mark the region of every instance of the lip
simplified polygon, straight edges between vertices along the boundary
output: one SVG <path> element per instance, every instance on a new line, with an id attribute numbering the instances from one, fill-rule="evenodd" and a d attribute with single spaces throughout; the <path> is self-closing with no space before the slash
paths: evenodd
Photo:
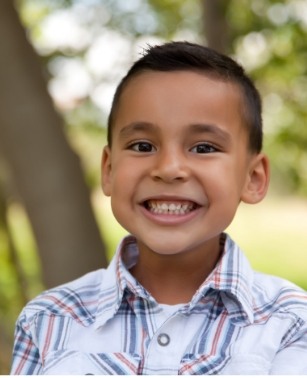
<path id="1" fill-rule="evenodd" d="M 164 194 L 160 195 L 154 195 L 143 198 L 140 200 L 140 204 L 142 204 L 147 201 L 164 201 L 169 202 L 173 201 L 178 203 L 181 202 L 192 202 L 196 204 L 198 206 L 204 206 L 198 200 L 190 197 L 178 195 Z"/>
<path id="2" fill-rule="evenodd" d="M 139 205 L 144 216 L 151 221 L 158 224 L 166 226 L 167 225 L 179 225 L 190 221 L 197 217 L 203 206 L 202 204 L 195 200 L 187 197 L 179 196 L 161 195 L 159 196 L 154 196 L 143 199 L 145 200 L 140 201 Z M 155 213 L 149 210 L 148 206 L 144 205 L 149 202 L 164 202 L 178 204 L 191 204 L 194 208 L 190 211 L 184 214 L 164 213 Z"/>

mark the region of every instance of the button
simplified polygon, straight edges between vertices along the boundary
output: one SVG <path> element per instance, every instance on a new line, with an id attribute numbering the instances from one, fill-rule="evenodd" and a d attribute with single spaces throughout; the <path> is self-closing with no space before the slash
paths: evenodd
<path id="1" fill-rule="evenodd" d="M 159 345 L 162 346 L 166 346 L 170 343 L 170 339 L 169 335 L 168 335 L 164 333 L 163 333 L 159 335 L 157 339 Z"/>

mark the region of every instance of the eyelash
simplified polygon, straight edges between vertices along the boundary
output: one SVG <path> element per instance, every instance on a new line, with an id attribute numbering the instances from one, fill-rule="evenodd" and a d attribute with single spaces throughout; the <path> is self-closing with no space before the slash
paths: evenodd
<path id="1" fill-rule="evenodd" d="M 134 151 L 142 153 L 148 153 L 152 152 L 157 149 L 152 145 L 152 143 L 144 141 L 138 141 L 140 142 L 136 142 L 129 144 L 127 148 Z M 136 147 L 139 146 L 139 148 L 142 144 L 144 148 L 145 144 L 148 147 L 150 147 L 150 151 L 141 151 Z"/>
<path id="2" fill-rule="evenodd" d="M 217 147 L 216 147 L 212 144 L 207 142 L 203 142 L 198 144 L 192 148 L 191 149 L 191 150 L 189 151 L 194 152 L 192 151 L 200 147 L 204 147 L 205 146 L 206 151 L 200 152 L 197 153 L 202 154 L 214 153 L 219 151 Z M 209 152 L 208 150 L 209 148 Z M 195 152 L 197 152 L 196 150 Z"/>
<path id="3" fill-rule="evenodd" d="M 153 145 L 152 143 L 144 141 L 140 141 L 138 142 L 134 142 L 128 145 L 127 148 L 136 152 L 143 153 L 149 153 L 153 152 L 157 150 Z M 207 154 L 214 153 L 219 151 L 219 149 L 212 144 L 207 142 L 203 142 L 196 145 L 189 150 L 193 152 L 200 154 Z M 199 151 L 197 153 L 197 149 L 202 147 L 206 147 L 201 151 L 203 152 Z M 143 150 L 143 151 L 139 149 L 142 144 L 144 148 L 145 146 L 145 150 Z"/>

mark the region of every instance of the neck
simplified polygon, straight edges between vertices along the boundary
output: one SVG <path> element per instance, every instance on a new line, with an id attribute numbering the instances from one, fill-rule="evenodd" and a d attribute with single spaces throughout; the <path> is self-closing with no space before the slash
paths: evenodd
<path id="1" fill-rule="evenodd" d="M 138 245 L 140 253 L 137 264 L 131 270 L 132 275 L 151 293 L 158 303 L 169 304 L 189 303 L 198 288 L 205 280 L 214 268 L 220 256 L 220 248 L 219 237 L 210 242 L 208 246 L 193 251 L 170 255 L 163 255 L 154 252 L 146 248 L 140 244 Z"/>

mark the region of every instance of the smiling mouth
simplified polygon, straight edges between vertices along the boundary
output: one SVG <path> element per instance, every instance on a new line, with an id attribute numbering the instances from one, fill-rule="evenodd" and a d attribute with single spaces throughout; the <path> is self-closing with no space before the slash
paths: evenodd
<path id="1" fill-rule="evenodd" d="M 154 214 L 180 215 L 185 215 L 193 211 L 200 206 L 195 203 L 196 202 L 188 201 L 175 201 L 155 200 L 148 200 L 144 202 L 144 207 L 149 211 Z"/>

